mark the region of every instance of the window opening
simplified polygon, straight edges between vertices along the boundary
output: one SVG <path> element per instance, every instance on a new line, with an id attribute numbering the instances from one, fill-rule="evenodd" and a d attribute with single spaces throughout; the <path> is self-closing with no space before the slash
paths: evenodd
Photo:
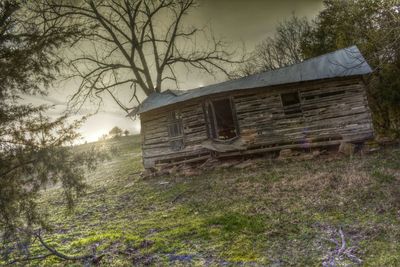
<path id="1" fill-rule="evenodd" d="M 238 133 L 235 121 L 231 103 L 230 99 L 222 99 L 218 100 L 212 101 L 212 106 L 214 117 L 211 121 L 211 128 L 214 129 L 210 132 L 213 134 L 213 138 L 221 140 L 228 140 L 238 136 Z"/>
<path id="2" fill-rule="evenodd" d="M 294 92 L 290 93 L 287 93 L 281 94 L 281 98 L 284 112 L 285 115 L 289 115 L 302 113 L 300 98 L 298 92 Z"/>

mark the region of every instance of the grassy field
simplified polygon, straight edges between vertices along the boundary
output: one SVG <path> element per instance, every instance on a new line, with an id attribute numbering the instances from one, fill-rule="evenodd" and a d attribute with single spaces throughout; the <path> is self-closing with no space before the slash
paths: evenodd
<path id="1" fill-rule="evenodd" d="M 363 266 L 400 266 L 400 148 L 387 148 L 369 155 L 304 161 L 272 161 L 267 159 L 258 161 L 256 165 L 248 169 L 227 168 L 208 171 L 195 177 L 170 176 L 142 179 L 137 172 L 142 171 L 139 138 L 135 135 L 96 143 L 118 152 L 111 161 L 101 164 L 97 170 L 87 175 L 88 191 L 80 200 L 72 213 L 68 213 L 62 204 L 60 188 L 53 188 L 44 192 L 40 206 L 49 214 L 48 221 L 53 227 L 53 232 L 44 234 L 47 241 L 57 249 L 69 255 L 79 255 L 88 253 L 97 245 L 97 253 L 105 255 L 101 262 L 102 266 L 222 266 L 321 266 L 337 249 L 333 239 L 342 245 L 338 229 L 342 229 L 349 254 L 361 259 Z M 50 256 L 44 261 L 32 262 L 33 265 L 82 265 L 78 262 L 61 262 Z M 356 266 L 351 258 L 343 254 L 336 262 L 341 266 Z M 91 143 L 78 148 L 86 149 Z"/>

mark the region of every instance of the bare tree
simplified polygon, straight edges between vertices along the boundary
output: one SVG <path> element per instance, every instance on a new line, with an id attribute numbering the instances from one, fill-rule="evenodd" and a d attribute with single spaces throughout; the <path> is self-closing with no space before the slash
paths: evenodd
<path id="1" fill-rule="evenodd" d="M 280 22 L 276 29 L 275 35 L 271 37 L 268 37 L 255 47 L 255 50 L 250 55 L 248 60 L 238 68 L 232 76 L 235 77 L 241 77 L 265 71 L 272 70 L 300 62 L 304 59 L 302 49 L 302 43 L 305 39 L 305 35 L 311 30 L 311 26 L 306 18 L 300 18 L 293 15 L 290 19 Z"/>
<path id="2" fill-rule="evenodd" d="M 275 38 L 268 38 L 258 46 L 257 53 L 260 58 L 261 64 L 264 70 L 274 69 L 300 62 L 303 60 L 301 45 L 304 35 L 310 28 L 308 21 L 304 18 L 299 18 L 293 15 L 291 18 L 280 23 L 277 28 Z"/>
<path id="3" fill-rule="evenodd" d="M 72 98 L 72 102 L 80 106 L 88 100 L 101 99 L 104 94 L 109 94 L 124 111 L 129 112 L 140 100 L 139 96 L 147 96 L 155 92 L 161 92 L 165 83 L 169 80 L 169 86 L 177 86 L 178 80 L 176 66 L 180 64 L 190 68 L 201 70 L 213 75 L 218 71 L 228 75 L 225 66 L 235 62 L 232 58 L 233 53 L 227 52 L 225 43 L 215 39 L 207 28 L 189 27 L 187 18 L 191 10 L 197 6 L 195 0 L 124 0 L 74 1 L 46 0 L 46 6 L 42 11 L 47 14 L 49 21 L 62 17 L 70 17 L 73 22 L 79 21 L 86 29 L 86 34 L 82 35 L 82 40 L 79 55 L 74 57 L 70 64 L 74 71 L 74 75 L 80 77 L 82 82 Z M 202 34 L 209 37 L 203 45 L 199 41 Z M 79 50 L 75 45 L 74 54 Z"/>

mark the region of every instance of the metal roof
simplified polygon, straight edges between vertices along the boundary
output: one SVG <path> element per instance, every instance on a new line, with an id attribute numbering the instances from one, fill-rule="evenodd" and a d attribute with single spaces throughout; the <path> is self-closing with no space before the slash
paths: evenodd
<path id="1" fill-rule="evenodd" d="M 340 50 L 309 59 L 302 62 L 274 70 L 220 83 L 184 91 L 174 90 L 167 90 L 161 93 L 154 93 L 147 97 L 134 112 L 138 114 L 169 105 L 208 95 L 229 91 L 250 89 L 307 81 L 317 80 L 338 77 L 354 76 L 367 74 L 373 72 L 356 45 Z"/>

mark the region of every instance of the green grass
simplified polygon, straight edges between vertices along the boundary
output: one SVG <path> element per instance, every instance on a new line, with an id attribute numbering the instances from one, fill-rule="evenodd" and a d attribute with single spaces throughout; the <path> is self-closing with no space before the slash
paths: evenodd
<path id="1" fill-rule="evenodd" d="M 48 215 L 47 219 L 53 230 L 44 235 L 54 247 L 65 253 L 78 255 L 90 252 L 95 244 L 99 254 L 106 254 L 101 263 L 105 266 L 149 265 L 157 266 L 320 266 L 328 252 L 336 246 L 326 239 L 339 237 L 331 234 L 341 227 L 345 234 L 347 245 L 356 247 L 355 255 L 363 260 L 364 266 L 400 266 L 400 148 L 385 149 L 370 155 L 297 162 L 259 161 L 256 167 L 247 170 L 223 169 L 208 171 L 199 176 L 185 177 L 178 175 L 142 179 L 137 172 L 142 171 L 139 137 L 133 136 L 95 143 L 119 152 L 110 161 L 100 165 L 97 170 L 87 175 L 88 190 L 71 213 L 64 208 L 59 188 L 49 189 L 43 193 L 40 206 Z M 55 258 L 43 260 L 31 264 L 48 266 L 73 264 L 59 261 Z M 92 144 L 86 144 L 77 149 L 86 149 Z"/>

